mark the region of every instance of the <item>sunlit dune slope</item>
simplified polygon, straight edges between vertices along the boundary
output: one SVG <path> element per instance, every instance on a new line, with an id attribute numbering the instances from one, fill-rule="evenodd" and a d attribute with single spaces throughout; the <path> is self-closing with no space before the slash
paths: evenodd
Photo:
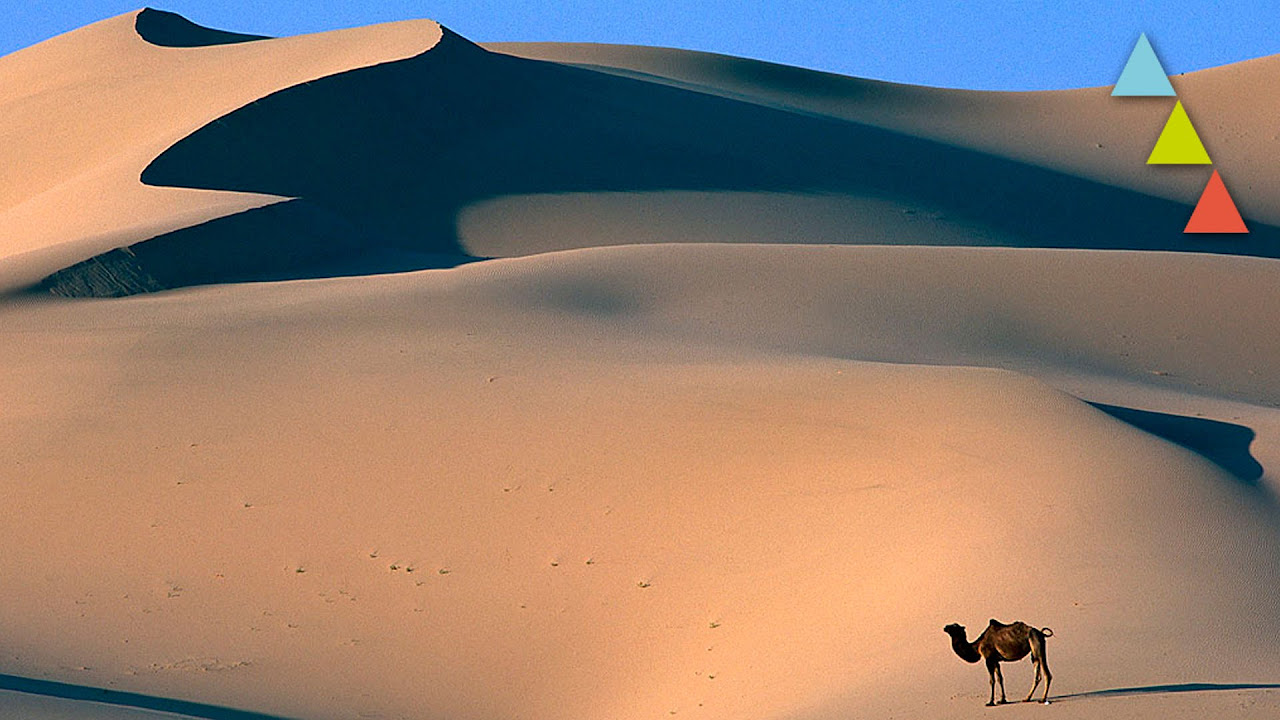
<path id="1" fill-rule="evenodd" d="M 422 720 L 800 720 L 990 718 L 992 713 L 1131 720 L 1280 717 L 1280 332 L 1280 191 L 1264 160 L 1274 148 L 1273 57 L 1174 78 L 1248 220 L 1249 236 L 1188 236 L 1181 232 L 1209 168 L 1147 168 L 1141 160 L 1171 103 L 1111 100 L 1101 88 L 1042 93 L 986 93 L 901 86 L 686 51 L 556 44 L 482 46 L 426 20 L 276 40 L 208 28 L 150 9 L 114 18 L 0 59 L 0 131 L 14 158 L 0 168 L 0 716 L 40 720 Z M 976 637 L 990 618 L 1051 627 L 1052 707 L 987 709 L 987 673 L 955 657 L 942 626 L 959 621 Z M 1032 682 L 1027 662 L 1004 666 L 1008 697 L 1021 700 Z"/>
<path id="2" fill-rule="evenodd" d="M 747 242 L 980 245 L 1185 250 L 1273 256 L 1280 244 L 1270 186 L 1252 179 L 1267 154 L 1262 132 L 1222 133 L 1224 175 L 1247 186 L 1241 200 L 1254 232 L 1225 245 L 1217 238 L 1181 234 L 1204 169 L 1149 168 L 1132 155 L 1151 140 L 1138 126 L 1164 122 L 1161 107 L 1106 98 L 1102 90 L 1008 94 L 914 88 L 693 53 L 602 47 L 500 46 L 504 49 L 615 67 L 606 72 L 488 52 L 452 33 L 412 22 L 386 31 L 405 45 L 399 58 L 379 44 L 380 58 L 357 57 L 376 30 L 200 47 L 159 48 L 141 39 L 126 16 L 8 57 L 9 64 L 83 44 L 123 43 L 148 72 L 131 86 L 150 100 L 128 104 L 131 114 L 96 116 L 74 134 L 87 149 L 41 165 L 34 182 L 9 182 L 23 194 L 58 185 L 3 213 L 22 249 L 44 249 L 45 257 L 9 283 L 47 274 L 113 246 L 130 246 L 54 278 L 46 287 L 63 294 L 120 294 L 202 283 L 354 274 L 448 266 L 476 257 L 523 255 L 571 247 L 658 242 Z M 253 72 L 258 81 L 211 94 L 205 72 L 228 84 L 268 56 L 300 76 Z M 158 127 L 159 82 L 184 109 L 182 121 Z M 145 182 L 122 181 L 105 148 L 128 148 L 128 168 Z M 53 201 L 109 205 L 109 211 L 64 213 L 53 224 Z M 1224 69 L 1180 79 L 1220 95 Z M 1242 86 L 1264 82 L 1271 65 L 1237 67 Z M 328 53 L 323 67 L 295 61 L 307 49 Z M 163 207 L 136 207 L 117 191 L 153 199 Z M 1263 114 L 1251 105 L 1238 114 L 1246 130 Z M 270 197 L 291 201 L 256 209 Z M 87 78 L 97 66 L 74 65 Z M 190 105 L 181 92 L 207 99 Z"/>
<path id="3" fill-rule="evenodd" d="M 446 272 L 218 288 L 96 304 L 56 303 L 9 311 L 2 326 L 24 342 L 2 344 L 11 404 L 0 437 L 18 453 L 4 492 L 23 511 L 3 526 L 5 574 L 29 578 L 5 595 L 0 610 L 11 628 L 9 671 L 304 718 L 383 716 L 644 718 L 673 712 L 709 717 L 978 716 L 986 689 L 982 672 L 951 657 L 941 625 L 1021 616 L 1054 627 L 1055 694 L 1166 682 L 1238 682 L 1275 676 L 1275 642 L 1255 629 L 1278 622 L 1276 508 L 1261 485 L 1243 483 L 1189 450 L 1167 443 L 1026 376 L 1001 370 L 864 363 L 854 343 L 845 359 L 790 351 L 831 336 L 823 311 L 751 285 L 757 259 L 777 268 L 791 248 L 674 248 L 596 250 L 488 263 Z M 956 259 L 940 250 L 812 248 L 783 264 L 777 288 L 807 278 L 837 298 L 841 282 L 819 268 L 875 266 L 877 255 L 940 269 Z M 745 311 L 795 329 L 769 349 L 730 340 Z M 715 306 L 695 290 L 708 271 L 724 272 L 731 291 Z M 658 285 L 643 280 L 662 249 L 685 271 Z M 1180 650 L 1188 635 L 1208 640 L 1222 658 L 1210 667 Z M 1060 705 L 1063 717 L 1088 717 L 1110 708 L 1087 696 Z M 727 337 L 674 322 L 688 314 L 729 328 Z M 1011 693 L 1025 692 L 1025 668 L 1009 668 Z M 963 343 L 922 332 L 914 343 Z M 850 327 L 859 328 L 857 308 L 841 302 Z M 945 351 L 916 344 L 917 361 Z M 56 670 L 68 657 L 89 670 Z M 1019 261 L 992 256 L 993 270 Z"/>
<path id="4" fill-rule="evenodd" d="M 190 47 L 162 46 L 227 38 L 186 27 L 172 17 L 149 9 L 109 19 L 0 58 L 0 133 L 5 139 L 5 160 L 0 170 L 0 285 L 33 281 L 59 267 L 178 228 L 280 200 L 258 194 L 201 192 L 143 185 L 138 179 L 144 168 L 165 149 L 207 123 L 279 89 L 357 68 L 414 56 L 430 49 L 440 38 L 439 26 L 427 20 L 299 37 L 253 41 Z M 140 28 L 151 34 L 150 42 L 139 33 Z"/>

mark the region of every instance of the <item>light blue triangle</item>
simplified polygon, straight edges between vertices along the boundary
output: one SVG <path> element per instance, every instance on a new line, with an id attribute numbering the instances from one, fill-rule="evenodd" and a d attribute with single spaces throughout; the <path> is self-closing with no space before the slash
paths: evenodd
<path id="1" fill-rule="evenodd" d="M 1175 92 L 1145 33 L 1143 33 L 1134 48 L 1111 94 L 1113 96 L 1176 96 Z"/>

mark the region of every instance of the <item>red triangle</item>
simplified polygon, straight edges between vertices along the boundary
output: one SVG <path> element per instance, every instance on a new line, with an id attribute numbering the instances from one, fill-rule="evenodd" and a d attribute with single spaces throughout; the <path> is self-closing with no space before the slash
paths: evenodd
<path id="1" fill-rule="evenodd" d="M 1183 233 L 1249 233 L 1235 204 L 1227 190 L 1216 169 L 1204 190 Z"/>

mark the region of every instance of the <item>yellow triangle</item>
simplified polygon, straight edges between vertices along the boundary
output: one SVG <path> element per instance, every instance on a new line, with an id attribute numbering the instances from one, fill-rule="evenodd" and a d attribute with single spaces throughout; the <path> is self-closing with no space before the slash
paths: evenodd
<path id="1" fill-rule="evenodd" d="M 1209 157 L 1180 100 L 1175 106 L 1147 161 L 1147 164 L 1212 164 Z"/>

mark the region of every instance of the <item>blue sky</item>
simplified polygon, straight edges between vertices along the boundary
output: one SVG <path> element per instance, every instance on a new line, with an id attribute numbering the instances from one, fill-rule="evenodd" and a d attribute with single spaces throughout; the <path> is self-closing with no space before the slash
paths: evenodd
<path id="1" fill-rule="evenodd" d="M 922 2 L 871 0 L 700 0 L 447 0 L 364 3 L 336 0 L 153 0 L 158 8 L 178 12 L 199 23 L 230 30 L 271 35 L 287 35 L 427 16 L 476 41 L 527 40 L 606 42 L 668 46 L 720 52 L 852 75 L 920 84 L 981 89 L 1028 90 L 1113 84 L 1140 32 L 1147 32 L 1168 72 L 1178 73 L 1280 52 L 1280 12 L 1274 0 L 1210 3 L 1156 1 L 1100 2 L 989 0 Z M 0 54 L 5 54 L 91 22 L 135 9 L 144 1 L 70 0 L 59 2 L 0 0 Z"/>

